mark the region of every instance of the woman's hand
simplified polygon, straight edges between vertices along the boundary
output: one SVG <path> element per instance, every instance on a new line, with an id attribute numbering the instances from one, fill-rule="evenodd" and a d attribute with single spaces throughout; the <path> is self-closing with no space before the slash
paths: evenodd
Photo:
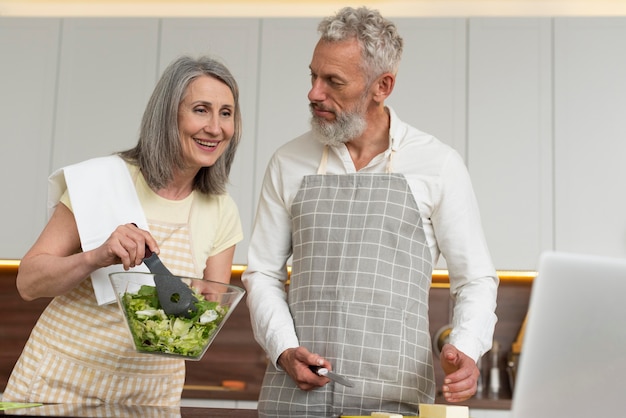
<path id="1" fill-rule="evenodd" d="M 64 294 L 77 286 L 99 268 L 122 263 L 126 270 L 141 263 L 145 254 L 146 244 L 154 253 L 159 251 L 156 241 L 147 231 L 139 229 L 133 224 L 120 225 L 103 244 L 94 250 L 82 252 L 78 230 L 74 216 L 70 209 L 63 204 L 59 203 L 48 223 L 35 243 L 21 260 L 16 281 L 17 288 L 22 298 L 27 301 L 42 297 L 52 297 Z"/>
<path id="2" fill-rule="evenodd" d="M 105 267 L 116 264 L 123 264 L 124 271 L 141 264 L 146 255 L 146 246 L 151 251 L 158 254 L 159 249 L 155 239 L 151 235 L 148 231 L 140 229 L 133 223 L 129 223 L 117 227 L 106 241 L 99 247 L 93 250 L 94 254 L 94 262 L 100 267 Z"/>

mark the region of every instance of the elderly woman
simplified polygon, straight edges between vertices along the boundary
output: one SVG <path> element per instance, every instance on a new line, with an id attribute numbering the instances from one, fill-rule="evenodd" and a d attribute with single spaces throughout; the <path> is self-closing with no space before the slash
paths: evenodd
<path id="1" fill-rule="evenodd" d="M 25 300 L 54 297 L 36 325 L 13 371 L 3 396 L 3 401 L 97 404 L 105 403 L 179 406 L 185 375 L 184 360 L 136 354 L 129 340 L 121 312 L 113 300 L 107 273 L 138 268 L 146 255 L 146 248 L 158 254 L 173 274 L 229 282 L 235 244 L 243 238 L 237 206 L 225 190 L 228 176 L 241 135 L 241 119 L 237 83 L 227 68 L 215 59 L 181 57 L 169 65 L 156 86 L 144 113 L 138 142 L 135 147 L 115 155 L 89 160 L 60 170 L 51 176 L 52 194 L 57 194 L 49 221 L 38 239 L 22 260 L 17 277 L 17 288 Z"/>

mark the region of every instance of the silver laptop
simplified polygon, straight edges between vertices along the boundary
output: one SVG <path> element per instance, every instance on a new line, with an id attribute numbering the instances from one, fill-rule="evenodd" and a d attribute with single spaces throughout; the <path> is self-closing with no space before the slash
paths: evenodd
<path id="1" fill-rule="evenodd" d="M 626 258 L 622 259 L 568 253 L 548 252 L 542 254 L 530 298 L 529 311 L 512 402 L 512 418 L 583 418 L 626 417 Z"/>

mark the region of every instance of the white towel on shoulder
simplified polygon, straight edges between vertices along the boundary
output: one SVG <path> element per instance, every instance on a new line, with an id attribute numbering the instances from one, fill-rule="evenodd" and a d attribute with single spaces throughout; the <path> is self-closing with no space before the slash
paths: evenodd
<path id="1" fill-rule="evenodd" d="M 135 223 L 139 228 L 148 230 L 148 225 L 131 177 L 124 161 L 118 156 L 108 156 L 91 159 L 62 168 L 54 172 L 49 178 L 48 201 L 48 215 L 51 216 L 63 193 L 67 188 L 76 221 L 83 251 L 89 251 L 103 244 L 120 224 Z M 120 264 L 98 269 L 91 274 L 92 283 L 97 301 L 99 305 L 115 302 L 115 295 L 109 280 L 109 273 L 124 271 Z M 147 266 L 142 264 L 130 270 L 133 271 L 148 272 Z"/>

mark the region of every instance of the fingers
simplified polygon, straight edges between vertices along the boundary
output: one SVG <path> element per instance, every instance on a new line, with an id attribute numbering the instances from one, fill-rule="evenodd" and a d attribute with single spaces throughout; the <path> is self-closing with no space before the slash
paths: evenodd
<path id="1" fill-rule="evenodd" d="M 160 250 L 156 241 L 152 235 L 148 231 L 140 229 L 134 222 L 128 225 L 134 226 L 143 236 L 145 244 L 144 246 L 145 250 L 144 257 L 150 257 L 154 253 L 159 254 Z"/>
<path id="2" fill-rule="evenodd" d="M 118 237 L 122 250 L 119 255 L 125 268 L 128 262 L 128 267 L 134 267 L 142 263 L 145 253 L 146 246 L 145 237 L 141 230 L 132 224 L 127 224 L 117 228 L 116 232 L 120 231 Z"/>
<path id="3" fill-rule="evenodd" d="M 323 367 L 332 370 L 332 365 L 325 359 L 316 353 L 311 353 L 303 347 L 300 347 L 304 350 L 298 351 L 297 349 L 296 354 L 301 356 L 302 365 L 306 368 L 303 372 L 305 376 L 303 378 L 305 385 L 308 389 L 303 390 L 309 390 L 321 387 L 329 383 L 331 381 L 327 377 L 318 375 L 317 373 L 313 371 L 312 367 Z"/>
<path id="4" fill-rule="evenodd" d="M 476 384 L 466 389 L 455 391 L 450 390 L 446 392 L 446 385 L 444 385 L 444 390 L 443 395 L 446 401 L 452 403 L 456 403 L 465 401 L 473 396 L 476 392 Z"/>
<path id="5" fill-rule="evenodd" d="M 478 369 L 474 370 L 469 367 L 465 367 L 451 375 L 446 376 L 442 389 L 444 398 L 449 402 L 460 402 L 468 399 L 476 393 L 479 374 Z"/>
<path id="6" fill-rule="evenodd" d="M 460 402 L 468 399 L 476 393 L 478 379 L 480 375 L 479 369 L 473 359 L 469 357 L 451 345 L 446 345 L 442 350 L 441 361 L 442 367 L 446 374 L 442 388 L 444 398 L 449 402 Z"/>
<path id="7" fill-rule="evenodd" d="M 318 366 L 325 367 L 330 369 L 331 366 L 329 362 L 317 354 L 309 352 L 305 347 L 299 347 L 286 350 L 279 358 L 279 364 L 290 376 L 301 390 L 307 391 L 322 387 L 330 381 L 328 378 L 318 375 L 311 370 L 309 366 Z"/>
<path id="8" fill-rule="evenodd" d="M 455 347 L 450 344 L 445 344 L 442 348 L 440 356 L 440 361 L 445 374 L 447 375 L 452 373 L 459 369 L 459 363 L 461 358 L 460 353 Z"/>
<path id="9" fill-rule="evenodd" d="M 158 253 L 159 250 L 156 241 L 149 232 L 138 228 L 135 224 L 131 223 L 118 226 L 103 245 L 110 258 L 109 264 L 122 264 L 125 270 L 135 267 L 143 262 L 143 260 L 146 256 L 146 252 L 152 251 Z"/>
<path id="10" fill-rule="evenodd" d="M 294 356 L 297 361 L 303 363 L 307 366 L 319 366 L 328 368 L 330 371 L 330 363 L 318 354 L 309 352 L 305 347 L 298 347 L 294 352 Z"/>

